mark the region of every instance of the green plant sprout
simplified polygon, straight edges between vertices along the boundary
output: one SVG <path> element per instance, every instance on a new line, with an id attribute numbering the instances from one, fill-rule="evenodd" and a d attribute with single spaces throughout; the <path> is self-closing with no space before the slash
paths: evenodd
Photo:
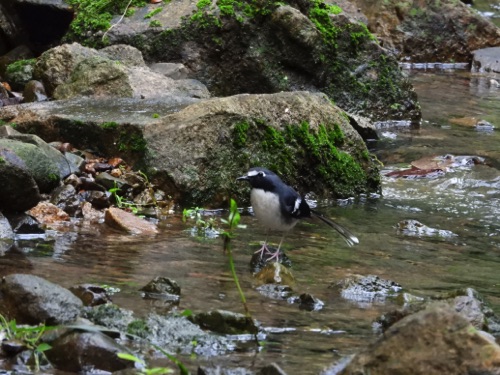
<path id="1" fill-rule="evenodd" d="M 188 219 L 194 221 L 194 225 L 191 229 L 192 235 L 210 238 L 214 238 L 218 237 L 220 233 L 218 229 L 217 230 L 216 220 L 214 217 L 210 217 L 206 220 L 203 216 L 205 210 L 196 206 L 195 208 L 185 209 L 183 211 L 183 222 L 186 223 Z"/>
<path id="2" fill-rule="evenodd" d="M 48 343 L 41 342 L 41 338 L 44 333 L 49 330 L 55 329 L 56 327 L 41 325 L 37 326 L 17 325 L 16 320 L 11 320 L 8 322 L 4 316 L 0 314 L 0 329 L 3 333 L 6 340 L 12 340 L 20 342 L 29 350 L 33 351 L 33 358 L 35 362 L 35 372 L 40 370 L 40 358 L 46 358 L 44 353 L 52 348 Z"/>
<path id="3" fill-rule="evenodd" d="M 238 290 L 245 312 L 245 315 L 249 318 L 251 318 L 251 315 L 247 305 L 245 296 L 239 282 L 236 272 L 232 255 L 231 240 L 235 236 L 234 232 L 236 228 L 245 228 L 245 226 L 239 224 L 240 220 L 240 214 L 238 210 L 237 204 L 235 200 L 231 198 L 230 203 L 230 210 L 228 220 L 221 219 L 222 222 L 228 225 L 228 230 L 224 231 L 222 234 L 224 241 L 223 246 L 224 252 L 228 257 L 230 269 L 236 286 Z"/>
<path id="4" fill-rule="evenodd" d="M 141 368 L 139 371 L 140 374 L 149 375 L 159 375 L 172 373 L 174 372 L 171 368 L 159 367 L 150 368 L 146 367 L 145 361 L 136 356 L 131 354 L 127 353 L 120 352 L 122 353 L 116 353 L 119 358 L 131 361 L 137 364 Z"/>

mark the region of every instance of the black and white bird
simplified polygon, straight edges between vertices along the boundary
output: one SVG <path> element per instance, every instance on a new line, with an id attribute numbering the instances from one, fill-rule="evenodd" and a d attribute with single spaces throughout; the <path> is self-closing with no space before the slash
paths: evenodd
<path id="1" fill-rule="evenodd" d="M 294 227 L 300 219 L 316 217 L 337 231 L 343 238 L 349 246 L 359 243 L 358 238 L 352 234 L 349 230 L 311 209 L 305 199 L 290 186 L 286 184 L 273 172 L 267 169 L 259 167 L 254 167 L 249 170 L 246 175 L 237 178 L 237 180 L 244 180 L 249 182 L 251 186 L 251 202 L 255 216 L 269 230 L 274 230 L 284 232 L 277 250 L 269 259 L 278 259 L 281 246 L 286 233 Z M 267 246 L 267 237 L 265 243 L 259 251 L 262 258 L 263 252 L 271 253 Z"/>

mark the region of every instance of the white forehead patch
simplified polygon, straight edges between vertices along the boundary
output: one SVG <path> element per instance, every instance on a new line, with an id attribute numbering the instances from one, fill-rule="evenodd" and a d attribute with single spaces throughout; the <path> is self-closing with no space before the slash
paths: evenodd
<path id="1" fill-rule="evenodd" d="M 260 174 L 260 175 L 264 177 L 267 175 L 262 171 L 256 170 L 253 170 L 249 171 L 247 175 L 248 177 L 252 177 L 256 176 Z"/>

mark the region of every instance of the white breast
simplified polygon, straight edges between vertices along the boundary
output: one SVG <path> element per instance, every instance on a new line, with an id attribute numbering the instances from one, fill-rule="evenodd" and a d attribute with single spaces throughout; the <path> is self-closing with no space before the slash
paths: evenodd
<path id="1" fill-rule="evenodd" d="M 296 218 L 286 222 L 280 219 L 282 218 L 278 197 L 276 194 L 259 189 L 253 188 L 251 191 L 251 201 L 254 213 L 257 218 L 264 227 L 272 230 L 287 231 L 294 227 L 298 221 Z"/>

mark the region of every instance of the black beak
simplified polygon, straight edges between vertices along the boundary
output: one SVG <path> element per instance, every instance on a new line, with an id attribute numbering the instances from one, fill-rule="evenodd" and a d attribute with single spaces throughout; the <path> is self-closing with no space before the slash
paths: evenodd
<path id="1" fill-rule="evenodd" d="M 250 178 L 246 175 L 242 176 L 241 176 L 236 179 L 237 181 L 244 180 L 245 180 L 245 181 L 249 179 Z"/>

